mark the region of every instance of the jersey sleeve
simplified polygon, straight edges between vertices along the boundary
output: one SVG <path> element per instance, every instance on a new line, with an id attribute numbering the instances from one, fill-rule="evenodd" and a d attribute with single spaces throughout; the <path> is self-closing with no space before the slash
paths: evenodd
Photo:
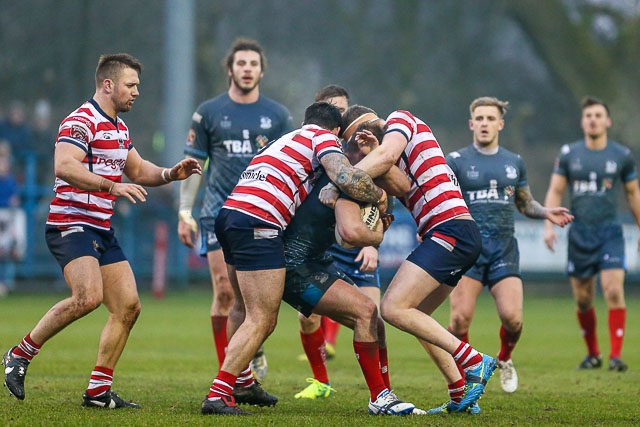
<path id="1" fill-rule="evenodd" d="M 387 133 L 394 132 L 399 132 L 403 134 L 408 141 L 410 141 L 417 131 L 417 123 L 414 117 L 409 111 L 398 110 L 391 113 L 386 120 Z"/>
<path id="2" fill-rule="evenodd" d="M 184 151 L 184 154 L 194 157 L 198 159 L 205 160 L 208 158 L 208 152 L 207 147 L 209 135 L 206 127 L 206 118 L 203 114 L 202 107 L 201 105 L 192 116 L 191 126 L 190 126 Z"/>
<path id="3" fill-rule="evenodd" d="M 456 151 L 453 152 L 448 154 L 445 158 L 447 164 L 457 176 L 458 172 L 458 168 L 457 166 L 456 159 L 460 157 L 460 153 Z"/>
<path id="4" fill-rule="evenodd" d="M 93 127 L 91 122 L 81 115 L 73 116 L 73 115 L 68 117 L 61 123 L 56 143 L 63 142 L 70 143 L 80 148 L 87 153 L 90 142 L 94 139 Z"/>
<path id="5" fill-rule="evenodd" d="M 333 153 L 337 153 L 344 154 L 340 143 L 336 136 L 330 132 L 326 130 L 321 130 L 315 134 L 314 139 L 313 137 L 314 150 L 318 159 L 320 159 L 327 154 Z"/>
<path id="6" fill-rule="evenodd" d="M 523 187 L 527 185 L 527 172 L 525 163 L 523 157 L 517 154 L 517 158 L 516 163 L 519 170 L 519 177 L 517 185 L 517 187 Z"/>
<path id="7" fill-rule="evenodd" d="M 555 161 L 554 166 L 553 173 L 560 175 L 564 177 L 568 177 L 569 173 L 568 164 L 568 159 L 570 152 L 570 146 L 566 144 L 562 146 L 562 147 L 558 156 Z"/>
<path id="8" fill-rule="evenodd" d="M 624 183 L 626 183 L 638 178 L 638 176 L 635 159 L 631 151 L 627 148 L 625 148 L 621 170 L 621 178 Z"/>

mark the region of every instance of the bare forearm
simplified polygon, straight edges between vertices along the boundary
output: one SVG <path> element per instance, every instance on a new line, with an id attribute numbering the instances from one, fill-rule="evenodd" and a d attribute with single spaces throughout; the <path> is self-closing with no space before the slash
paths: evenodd
<path id="1" fill-rule="evenodd" d="M 384 194 L 383 190 L 377 187 L 370 176 L 364 171 L 350 165 L 346 157 L 341 154 L 329 154 L 322 158 L 322 163 L 329 177 L 339 189 L 353 199 L 373 203 L 377 203 Z"/>

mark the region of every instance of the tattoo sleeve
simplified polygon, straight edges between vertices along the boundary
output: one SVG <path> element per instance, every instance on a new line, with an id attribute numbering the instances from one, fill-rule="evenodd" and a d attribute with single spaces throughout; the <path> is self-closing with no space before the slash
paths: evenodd
<path id="1" fill-rule="evenodd" d="M 518 210 L 524 215 L 530 218 L 537 219 L 546 219 L 546 210 L 540 203 L 533 199 L 529 185 L 521 187 L 517 187 L 515 197 L 515 203 Z"/>
<path id="2" fill-rule="evenodd" d="M 337 153 L 332 153 L 324 156 L 320 161 L 331 179 L 340 189 L 343 192 L 353 199 L 376 204 L 382 195 L 382 191 L 375 185 L 372 179 L 366 172 L 351 165 L 345 155 Z"/>

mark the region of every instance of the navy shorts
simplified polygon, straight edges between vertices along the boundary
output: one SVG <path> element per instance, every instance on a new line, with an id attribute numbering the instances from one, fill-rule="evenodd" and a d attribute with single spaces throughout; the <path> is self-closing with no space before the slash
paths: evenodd
<path id="1" fill-rule="evenodd" d="M 343 272 L 359 287 L 375 287 L 380 288 L 380 284 L 379 269 L 377 268 L 372 272 L 362 272 L 359 268 L 362 262 L 345 262 L 341 260 L 334 260 L 334 265 Z"/>
<path id="2" fill-rule="evenodd" d="M 337 268 L 331 262 L 315 262 L 303 264 L 291 270 L 287 270 L 283 298 L 285 302 L 307 317 L 311 315 L 315 307 L 327 291 L 336 281 L 340 279 L 352 285 L 353 283 L 346 274 Z"/>
<path id="3" fill-rule="evenodd" d="M 215 217 L 202 217 L 199 222 L 201 242 L 200 255 L 205 257 L 209 251 L 210 252 L 221 249 L 221 246 L 215 234 Z"/>
<path id="4" fill-rule="evenodd" d="M 463 275 L 479 281 L 490 288 L 500 281 L 508 277 L 521 277 L 519 265 L 519 252 L 517 240 L 514 236 L 500 238 L 482 237 L 482 250 L 475 264 Z"/>
<path id="5" fill-rule="evenodd" d="M 581 278 L 587 278 L 596 275 L 599 271 L 607 269 L 627 269 L 625 255 L 625 243 L 621 224 L 593 225 L 573 222 L 570 227 L 568 234 L 568 255 L 567 274 L 572 277 Z"/>
<path id="6" fill-rule="evenodd" d="M 222 209 L 216 219 L 215 224 L 215 233 L 223 251 L 225 262 L 240 271 L 252 271 L 285 268 L 283 233 L 281 229 L 274 225 L 241 212 L 229 209 Z"/>
<path id="7" fill-rule="evenodd" d="M 438 225 L 422 236 L 422 242 L 406 259 L 421 268 L 439 282 L 455 287 L 463 274 L 474 264 L 482 249 L 481 237 L 476 223 L 472 220 L 453 219 Z"/>
<path id="8" fill-rule="evenodd" d="M 83 225 L 63 226 L 55 226 L 47 225 L 45 229 L 45 239 L 48 247 L 62 269 L 70 262 L 78 258 L 85 256 L 92 256 L 98 260 L 100 266 L 107 265 L 127 260 L 115 236 L 113 228 L 109 230 L 102 230 Z"/>

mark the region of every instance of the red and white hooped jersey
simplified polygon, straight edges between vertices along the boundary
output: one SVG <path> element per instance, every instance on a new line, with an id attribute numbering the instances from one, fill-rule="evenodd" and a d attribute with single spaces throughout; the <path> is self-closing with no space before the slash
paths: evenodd
<path id="1" fill-rule="evenodd" d="M 343 153 L 339 140 L 331 132 L 316 125 L 306 125 L 301 128 L 284 135 L 254 157 L 246 169 L 241 175 L 239 181 L 227 199 L 223 207 L 229 209 L 237 210 L 275 225 L 284 230 L 292 219 L 296 210 L 311 191 L 319 177 L 318 172 L 321 167 L 320 160 L 324 155 L 331 153 Z"/>
<path id="2" fill-rule="evenodd" d="M 409 178 L 411 183 L 411 189 L 407 196 L 402 201 L 412 214 L 417 226 L 418 233 L 422 235 L 435 226 L 453 218 L 469 213 L 454 173 L 447 164 L 443 152 L 431 130 L 424 122 L 407 111 L 398 110 L 391 113 L 386 120 L 387 132 L 399 132 L 404 135 L 408 142 L 403 154 L 396 164 Z"/>
<path id="3" fill-rule="evenodd" d="M 84 150 L 86 155 L 82 162 L 87 169 L 105 179 L 102 192 L 81 190 L 59 178 L 55 180 L 54 190 L 56 194 L 50 205 L 50 210 L 46 224 L 55 226 L 86 225 L 109 231 L 116 197 L 107 192 L 112 182 L 120 183 L 128 154 L 132 146 L 128 128 L 119 117 L 115 121 L 103 111 L 93 99 L 86 102 L 63 120 L 59 128 L 56 144 L 70 143 Z"/>

